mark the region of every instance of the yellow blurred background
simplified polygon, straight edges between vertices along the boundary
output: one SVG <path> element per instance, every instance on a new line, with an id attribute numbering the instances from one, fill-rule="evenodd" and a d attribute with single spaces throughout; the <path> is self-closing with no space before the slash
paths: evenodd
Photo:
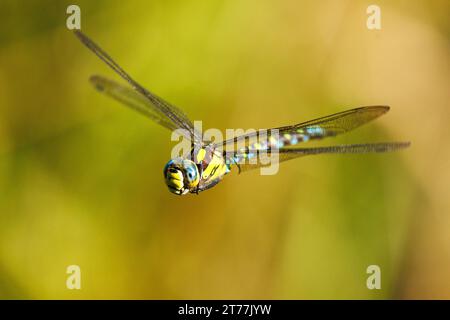
<path id="1" fill-rule="evenodd" d="M 262 128 L 292 124 L 363 105 L 388 104 L 392 111 L 375 122 L 346 135 L 322 142 L 328 144 L 411 140 L 411 148 L 391 154 L 311 156 L 283 163 L 277 176 L 262 176 L 257 172 L 228 176 L 218 186 L 197 196 L 178 197 L 168 192 L 161 172 L 171 153 L 170 132 L 95 91 L 88 82 L 89 75 L 100 74 L 121 81 L 110 69 L 81 44 L 65 26 L 69 1 L 31 1 L 1 0 L 0 11 L 0 298 L 49 299 L 108 298 L 127 299 L 228 299 L 326 299 L 450 298 L 450 147 L 450 94 L 449 1 L 304 1 L 290 0 L 134 1 L 80 1 L 82 30 L 99 44 L 140 83 L 184 110 L 194 120 L 204 120 L 204 128 Z M 66 289 L 66 267 L 73 264 L 81 266 L 81 290 Z M 366 267 L 373 264 L 381 266 L 381 290 L 366 289 Z M 366 8 L 373 3 L 381 7 L 381 30 L 368 30 Z"/>

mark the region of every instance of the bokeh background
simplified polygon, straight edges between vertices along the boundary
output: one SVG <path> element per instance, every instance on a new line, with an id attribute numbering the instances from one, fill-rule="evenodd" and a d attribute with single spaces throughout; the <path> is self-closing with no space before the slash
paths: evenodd
<path id="1" fill-rule="evenodd" d="M 277 176 L 260 176 L 258 172 L 227 176 L 218 186 L 198 196 L 176 197 L 167 191 L 161 174 L 173 146 L 169 132 L 92 89 L 87 77 L 98 73 L 120 80 L 65 28 L 67 1 L 0 1 L 0 298 L 49 299 L 101 298 L 136 299 L 254 298 L 283 299 L 349 298 L 364 299 L 450 298 L 450 178 L 449 9 L 449 1 L 299 1 L 295 0 L 129 1 L 75 1 L 81 8 L 82 30 L 109 52 L 137 81 L 186 111 L 192 119 L 204 121 L 204 127 L 233 128 L 264 128 L 291 124 L 362 105 L 389 104 L 392 111 L 375 122 L 346 135 L 322 142 L 328 144 L 405 140 L 413 142 L 409 149 L 392 154 L 311 156 L 283 163 Z M 366 289 L 366 268 L 373 263 L 382 267 L 382 290 Z M 377 31 L 366 29 L 366 8 L 371 4 L 380 5 L 382 29 Z M 82 290 L 66 289 L 67 265 L 80 265 Z"/>

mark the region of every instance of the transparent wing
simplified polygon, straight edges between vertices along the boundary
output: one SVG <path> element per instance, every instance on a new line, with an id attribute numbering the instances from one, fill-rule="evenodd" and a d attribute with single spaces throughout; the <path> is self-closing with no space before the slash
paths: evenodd
<path id="1" fill-rule="evenodd" d="M 97 75 L 91 77 L 90 80 L 97 90 L 108 95 L 118 101 L 148 117 L 159 124 L 170 130 L 174 130 L 178 128 L 177 125 L 168 118 L 158 109 L 153 105 L 151 101 L 131 88 L 124 86 L 106 78 Z"/>
<path id="2" fill-rule="evenodd" d="M 367 106 L 353 109 L 327 116 L 305 122 L 292 126 L 283 127 L 279 128 L 280 132 L 284 132 L 288 131 L 301 129 L 307 133 L 311 132 L 311 138 L 323 138 L 340 134 L 350 131 L 379 117 L 389 111 L 389 106 Z"/>
<path id="3" fill-rule="evenodd" d="M 346 154 L 351 153 L 355 154 L 372 153 L 379 153 L 395 151 L 401 149 L 407 148 L 410 144 L 410 142 L 391 142 L 387 143 L 356 144 L 346 145 L 342 145 L 321 147 L 307 148 L 284 149 L 280 149 L 278 155 L 278 160 L 276 161 L 282 162 L 304 156 L 322 154 Z M 255 163 L 249 163 L 249 161 L 242 163 L 232 163 L 231 166 L 237 166 L 241 172 L 259 168 L 268 165 L 268 160 L 271 155 L 269 152 L 262 161 L 258 161 Z M 233 159 L 234 155 L 228 155 L 229 159 Z M 274 153 L 272 161 L 275 161 L 276 157 Z M 252 160 L 260 160 L 256 158 Z M 263 156 L 263 155 L 258 153 L 258 155 Z"/>
<path id="4" fill-rule="evenodd" d="M 148 114 L 144 113 L 153 120 L 155 120 L 154 116 L 149 116 L 149 114 L 158 115 L 157 118 L 162 118 L 164 116 L 168 119 L 165 121 L 159 121 L 160 124 L 172 122 L 173 124 L 172 128 L 178 128 L 187 130 L 195 142 L 200 143 L 201 141 L 201 134 L 196 131 L 192 123 L 186 115 L 181 110 L 165 101 L 161 98 L 152 93 L 143 87 L 129 76 L 111 57 L 90 39 L 79 30 L 75 30 L 74 33 L 80 39 L 82 43 L 98 56 L 103 61 L 124 79 L 128 82 L 135 91 L 149 101 L 149 103 L 145 104 L 140 103 L 141 106 L 149 109 Z M 122 102 L 124 90 L 118 90 L 118 85 L 109 81 L 105 83 L 104 78 L 93 78 L 98 80 L 91 80 L 95 83 L 97 81 L 96 85 L 105 85 L 109 87 L 107 93 Z M 126 95 L 129 102 L 130 95 L 128 91 Z M 132 100 L 139 100 L 135 95 Z M 121 95 L 120 99 L 117 97 Z"/>
<path id="5" fill-rule="evenodd" d="M 339 134 L 347 132 L 373 120 L 390 110 L 388 106 L 367 106 L 353 109 L 327 116 L 293 125 L 275 128 L 266 130 L 268 138 L 272 135 L 272 132 L 278 132 L 279 138 L 283 139 L 284 135 L 294 136 L 296 143 L 316 139 L 321 139 L 326 137 L 335 136 Z M 223 150 L 236 150 L 236 146 L 238 142 L 242 144 L 242 142 L 249 144 L 252 139 L 258 138 L 259 132 L 255 132 L 237 137 L 224 141 L 222 145 Z"/>

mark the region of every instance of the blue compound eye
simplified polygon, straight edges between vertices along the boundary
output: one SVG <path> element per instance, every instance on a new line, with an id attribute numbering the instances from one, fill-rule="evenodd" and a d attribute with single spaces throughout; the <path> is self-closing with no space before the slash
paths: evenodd
<path id="1" fill-rule="evenodd" d="M 187 173 L 187 177 L 190 181 L 194 181 L 195 180 L 197 176 L 197 172 L 196 172 L 195 168 L 192 167 L 188 167 L 187 170 L 186 175 Z"/>
<path id="2" fill-rule="evenodd" d="M 172 160 L 170 160 L 165 166 L 163 170 L 164 175 L 166 175 L 166 173 L 171 165 L 175 162 Z"/>
<path id="3" fill-rule="evenodd" d="M 184 173 L 187 187 L 191 189 L 191 188 L 196 187 L 199 183 L 200 180 L 197 165 L 193 162 L 189 160 L 185 160 L 183 163 Z"/>

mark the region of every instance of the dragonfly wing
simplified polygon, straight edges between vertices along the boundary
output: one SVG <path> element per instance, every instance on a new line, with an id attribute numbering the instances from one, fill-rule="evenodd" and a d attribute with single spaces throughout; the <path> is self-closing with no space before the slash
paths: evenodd
<path id="1" fill-rule="evenodd" d="M 276 154 L 273 154 L 274 157 L 272 161 L 282 162 L 304 156 L 322 154 L 347 154 L 351 153 L 355 154 L 372 153 L 378 153 L 395 151 L 400 149 L 407 148 L 410 144 L 410 142 L 391 142 L 387 143 L 354 144 L 347 145 L 343 145 L 307 148 L 290 148 L 278 150 L 278 160 L 276 160 Z M 270 165 L 268 161 L 271 154 L 267 153 L 268 154 L 260 156 L 266 157 L 263 161 L 259 161 L 252 163 L 248 161 L 241 163 L 231 163 L 238 167 L 241 172 L 242 172 Z M 228 157 L 231 159 L 236 155 Z"/>
<path id="2" fill-rule="evenodd" d="M 124 86 L 106 78 L 97 75 L 91 77 L 90 80 L 97 90 L 108 95 L 116 100 L 133 109 L 141 113 L 168 129 L 173 130 L 177 129 L 177 125 L 164 115 L 159 109 L 155 108 L 151 101 L 145 98 L 145 97 L 129 87 Z"/>
<path id="3" fill-rule="evenodd" d="M 158 114 L 160 119 L 163 114 L 167 119 L 165 122 L 157 121 L 162 124 L 171 122 L 174 124 L 169 128 L 182 129 L 187 130 L 195 141 L 199 143 L 201 142 L 201 134 L 196 131 L 192 123 L 183 111 L 165 101 L 161 98 L 152 93 L 143 87 L 128 75 L 111 57 L 90 39 L 79 30 L 75 30 L 74 33 L 86 47 L 87 47 L 118 74 L 131 85 L 132 89 L 150 102 L 146 104 L 141 104 L 141 106 L 150 109 L 147 115 L 154 120 L 156 119 L 149 114 Z M 118 85 L 114 83 L 114 86 L 110 81 L 103 78 L 95 77 L 92 81 L 101 87 L 102 83 L 111 89 L 106 92 L 121 102 L 124 98 L 123 94 L 125 90 L 117 90 Z M 115 87 L 116 93 L 113 93 L 112 87 Z M 130 96 L 128 91 L 126 96 Z M 132 100 L 136 100 L 136 95 Z M 119 94 L 122 98 L 118 98 Z"/>
<path id="4" fill-rule="evenodd" d="M 350 131 L 381 116 L 389 110 L 389 106 L 366 106 L 345 111 L 294 125 L 281 127 L 265 130 L 267 136 L 269 137 L 274 134 L 278 134 L 277 139 L 282 139 L 282 146 L 287 145 L 292 145 L 301 142 L 333 136 Z M 253 132 L 246 135 L 244 135 L 227 140 L 222 143 L 223 150 L 235 150 L 236 145 L 243 142 L 247 143 L 258 138 L 259 132 Z"/>
<path id="5" fill-rule="evenodd" d="M 279 128 L 280 132 L 283 132 L 296 130 L 310 135 L 310 138 L 323 138 L 340 134 L 350 131 L 379 117 L 389 111 L 389 106 L 367 106 L 348 110 L 331 115 L 308 121 L 292 126 L 290 126 Z"/>

